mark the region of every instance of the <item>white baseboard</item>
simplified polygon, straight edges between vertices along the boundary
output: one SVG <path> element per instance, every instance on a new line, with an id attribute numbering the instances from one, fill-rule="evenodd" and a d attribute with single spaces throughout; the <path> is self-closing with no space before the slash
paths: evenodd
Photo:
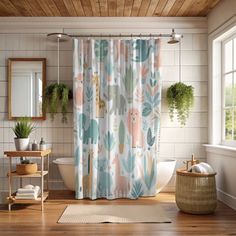
<path id="1" fill-rule="evenodd" d="M 217 196 L 218 200 L 224 203 L 233 209 L 236 210 L 236 197 L 229 194 L 217 188 Z"/>

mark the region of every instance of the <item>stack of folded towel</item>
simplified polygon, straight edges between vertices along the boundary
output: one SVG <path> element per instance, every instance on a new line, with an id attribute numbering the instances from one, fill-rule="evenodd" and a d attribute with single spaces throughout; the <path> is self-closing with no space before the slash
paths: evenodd
<path id="1" fill-rule="evenodd" d="M 39 186 L 27 185 L 22 188 L 19 188 L 16 193 L 15 199 L 37 199 L 38 195 L 39 197 L 40 192 L 40 188 Z"/>
<path id="2" fill-rule="evenodd" d="M 215 172 L 212 167 L 209 164 L 202 162 L 198 164 L 196 164 L 192 166 L 188 169 L 188 172 L 199 173 L 211 174 L 215 173 Z"/>

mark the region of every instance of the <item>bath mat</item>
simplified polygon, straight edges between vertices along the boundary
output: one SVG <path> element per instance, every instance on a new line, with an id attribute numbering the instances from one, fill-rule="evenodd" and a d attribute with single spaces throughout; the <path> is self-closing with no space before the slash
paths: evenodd
<path id="1" fill-rule="evenodd" d="M 171 223 L 170 219 L 166 217 L 164 210 L 158 205 L 68 205 L 57 223 L 65 224 L 88 223 Z"/>

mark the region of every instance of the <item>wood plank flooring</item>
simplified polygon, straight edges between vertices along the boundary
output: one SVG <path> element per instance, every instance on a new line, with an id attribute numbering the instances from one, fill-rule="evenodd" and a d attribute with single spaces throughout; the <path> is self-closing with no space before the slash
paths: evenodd
<path id="1" fill-rule="evenodd" d="M 50 198 L 45 204 L 45 209 L 42 214 L 40 210 L 40 205 L 14 205 L 11 214 L 7 210 L 7 206 L 1 206 L 0 211 L 0 235 L 3 236 L 7 235 L 22 236 L 30 236 L 47 235 L 54 236 L 68 235 L 72 236 L 91 235 L 107 235 L 111 236 L 116 235 L 130 235 L 141 236 L 162 235 L 166 236 L 171 235 L 236 235 L 236 212 L 222 203 L 220 201 L 214 215 L 193 215 L 185 214 L 179 211 L 175 204 L 174 194 L 161 193 L 154 198 L 144 198 L 137 200 L 122 199 L 109 201 L 107 200 L 99 200 L 95 201 L 87 200 L 74 200 L 72 193 L 65 191 L 54 191 L 50 193 Z M 146 224 L 57 224 L 57 221 L 68 204 L 146 204 L 150 205 L 155 204 L 160 204 L 165 210 L 167 215 L 172 221 L 172 223 Z"/>

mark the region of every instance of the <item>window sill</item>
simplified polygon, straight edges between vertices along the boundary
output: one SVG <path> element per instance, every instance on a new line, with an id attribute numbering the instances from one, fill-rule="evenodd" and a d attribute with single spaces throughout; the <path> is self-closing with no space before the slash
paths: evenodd
<path id="1" fill-rule="evenodd" d="M 236 147 L 232 147 L 221 145 L 204 144 L 203 146 L 206 148 L 206 152 L 211 153 L 219 154 L 227 156 L 235 157 L 236 159 Z"/>

